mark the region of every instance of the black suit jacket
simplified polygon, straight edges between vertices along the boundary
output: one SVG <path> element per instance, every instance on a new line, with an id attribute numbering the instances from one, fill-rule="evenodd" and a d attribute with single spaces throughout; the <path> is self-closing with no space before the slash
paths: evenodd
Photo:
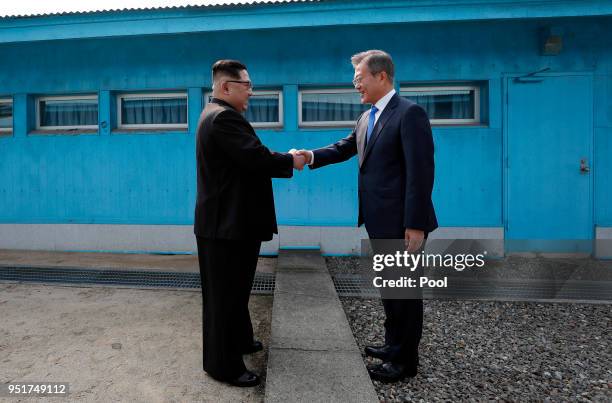
<path id="1" fill-rule="evenodd" d="M 426 113 L 422 107 L 395 94 L 382 112 L 374 128 L 369 142 L 364 146 L 369 116 L 369 110 L 361 115 L 352 133 L 347 137 L 331 145 L 313 151 L 314 159 L 313 169 L 346 160 L 357 154 L 359 159 L 359 214 L 358 225 L 365 223 L 369 236 L 376 239 L 403 239 L 405 228 L 424 230 L 427 234 L 434 230 L 438 225 L 431 197 L 434 180 L 434 147 L 430 124 Z"/>
<path id="2" fill-rule="evenodd" d="M 196 151 L 197 163 L 197 198 L 195 210 L 194 232 L 197 236 L 212 239 L 254 240 L 269 241 L 277 231 L 277 227 L 271 177 L 290 178 L 293 174 L 293 158 L 290 154 L 273 152 L 264 146 L 247 120 L 226 102 L 213 98 L 203 111 L 198 122 Z"/>

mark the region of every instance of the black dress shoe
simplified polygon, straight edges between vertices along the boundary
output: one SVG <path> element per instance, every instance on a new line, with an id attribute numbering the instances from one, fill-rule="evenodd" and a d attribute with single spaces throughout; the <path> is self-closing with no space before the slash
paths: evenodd
<path id="1" fill-rule="evenodd" d="M 390 358 L 391 351 L 391 347 L 387 344 L 380 346 L 366 346 L 364 350 L 366 355 L 371 357 L 380 359 L 387 362 Z"/>
<path id="2" fill-rule="evenodd" d="M 367 368 L 371 378 L 371 379 L 386 383 L 391 383 L 400 381 L 407 377 L 415 377 L 417 374 L 417 367 L 388 362 Z"/>
<path id="3" fill-rule="evenodd" d="M 242 352 L 244 354 L 250 354 L 263 350 L 263 344 L 259 341 L 253 341 L 252 343 L 244 348 Z"/>
<path id="4" fill-rule="evenodd" d="M 234 379 L 228 381 L 228 383 L 234 386 L 241 387 L 252 387 L 260 384 L 260 380 L 259 376 L 255 374 L 250 371 L 246 370 L 242 375 Z"/>

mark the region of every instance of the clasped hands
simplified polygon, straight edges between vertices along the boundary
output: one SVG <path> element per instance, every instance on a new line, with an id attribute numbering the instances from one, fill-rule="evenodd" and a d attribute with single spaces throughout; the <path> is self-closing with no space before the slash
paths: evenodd
<path id="1" fill-rule="evenodd" d="M 311 162 L 311 154 L 306 150 L 300 150 L 292 149 L 288 151 L 293 157 L 293 168 L 300 171 L 303 170 L 304 166 Z"/>
<path id="2" fill-rule="evenodd" d="M 411 253 L 417 252 L 423 244 L 424 238 L 424 231 L 416 229 L 412 229 L 406 228 L 404 236 L 405 246 L 406 250 Z M 293 168 L 301 171 L 306 164 L 310 164 L 312 155 L 310 151 L 304 150 L 291 149 L 289 152 L 293 157 Z"/>

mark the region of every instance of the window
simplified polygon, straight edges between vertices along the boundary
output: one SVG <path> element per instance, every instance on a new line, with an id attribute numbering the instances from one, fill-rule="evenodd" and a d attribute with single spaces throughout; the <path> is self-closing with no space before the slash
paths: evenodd
<path id="1" fill-rule="evenodd" d="M 13 120 L 13 107 L 11 99 L 4 99 L 0 98 L 0 133 L 8 133 L 12 132 Z"/>
<path id="2" fill-rule="evenodd" d="M 117 100 L 117 128 L 126 129 L 187 129 L 188 125 L 188 109 L 187 92 L 175 92 L 173 93 L 144 93 L 122 94 L 118 95 Z"/>
<path id="3" fill-rule="evenodd" d="M 282 103 L 282 91 L 254 91 L 253 94 L 249 100 L 249 105 L 245 114 L 246 119 L 251 123 L 253 127 L 282 127 L 283 123 L 282 116 L 283 116 Z"/>
<path id="4" fill-rule="evenodd" d="M 423 107 L 426 111 L 432 124 L 448 125 L 475 124 L 480 123 L 480 94 L 479 87 L 475 86 L 433 86 L 431 87 L 409 87 L 401 88 L 400 92 L 400 96 L 409 99 Z"/>
<path id="5" fill-rule="evenodd" d="M 245 113 L 245 117 L 251 124 L 254 128 L 260 128 L 283 127 L 283 122 L 282 91 L 278 90 L 271 91 L 255 90 L 250 98 L 248 107 Z M 212 92 L 205 92 L 203 99 L 203 108 L 212 98 Z"/>
<path id="6" fill-rule="evenodd" d="M 355 89 L 319 89 L 317 90 L 303 90 L 299 92 L 299 125 L 303 127 L 347 126 L 352 126 L 358 118 L 365 110 L 369 109 L 368 105 L 361 104 L 360 99 L 360 95 Z"/>
<path id="7" fill-rule="evenodd" d="M 57 96 L 41 97 L 37 98 L 36 107 L 36 129 L 43 130 L 61 130 L 98 129 L 98 99 L 97 95 L 81 95 L 79 96 Z"/>

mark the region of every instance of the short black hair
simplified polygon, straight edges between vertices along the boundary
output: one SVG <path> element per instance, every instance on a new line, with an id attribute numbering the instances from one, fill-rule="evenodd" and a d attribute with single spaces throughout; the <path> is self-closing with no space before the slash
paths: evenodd
<path id="1" fill-rule="evenodd" d="M 217 75 L 223 74 L 235 79 L 240 79 L 240 71 L 248 69 L 245 65 L 239 61 L 235 60 L 223 59 L 224 60 L 219 60 L 213 64 L 212 69 L 212 75 L 214 80 L 219 76 Z"/>

